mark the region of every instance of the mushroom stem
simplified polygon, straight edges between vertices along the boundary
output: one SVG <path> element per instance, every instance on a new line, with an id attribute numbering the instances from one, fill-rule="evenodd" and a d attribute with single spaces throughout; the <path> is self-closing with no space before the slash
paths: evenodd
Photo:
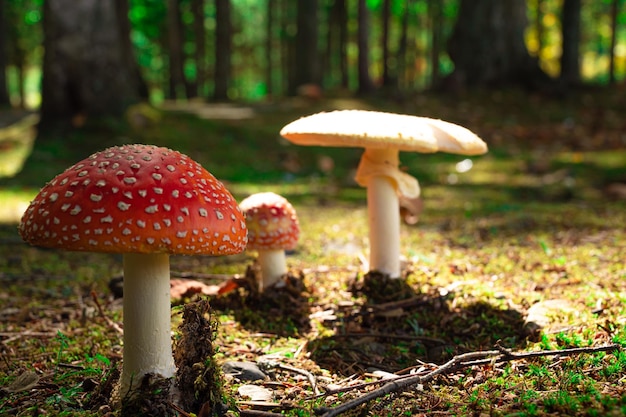
<path id="1" fill-rule="evenodd" d="M 361 161 L 366 159 L 368 164 L 381 168 L 373 171 L 367 178 L 367 192 L 370 250 L 370 271 L 376 271 L 386 274 L 391 278 L 400 278 L 400 225 L 399 202 L 397 191 L 397 179 L 380 173 L 380 171 L 397 171 L 399 164 L 399 151 L 392 149 L 366 149 Z"/>
<path id="2" fill-rule="evenodd" d="M 287 269 L 285 253 L 284 249 L 277 249 L 273 250 L 258 250 L 258 260 L 261 270 L 261 279 L 259 282 L 259 291 L 262 292 L 266 289 L 274 285 L 279 280 L 281 276 L 287 273 Z"/>
<path id="3" fill-rule="evenodd" d="M 143 376 L 149 373 L 158 374 L 165 378 L 174 377 L 176 370 L 172 353 L 171 330 L 169 254 L 141 254 L 129 253 L 124 255 L 124 280 L 123 309 L 124 335 L 123 368 L 121 378 L 121 398 L 140 384 Z"/>

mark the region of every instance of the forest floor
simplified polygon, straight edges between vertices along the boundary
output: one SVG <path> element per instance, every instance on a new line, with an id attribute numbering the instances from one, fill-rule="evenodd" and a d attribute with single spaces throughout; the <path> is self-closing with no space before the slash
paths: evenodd
<path id="1" fill-rule="evenodd" d="M 39 138 L 22 170 L 0 180 L 0 416 L 87 416 L 111 413 L 108 396 L 122 357 L 119 282 L 122 258 L 113 255 L 46 250 L 26 246 L 15 229 L 23 208 L 44 183 L 76 161 L 105 146 L 136 142 L 167 146 L 190 155 L 226 184 L 238 201 L 257 191 L 273 191 L 287 197 L 297 210 L 302 231 L 298 248 L 287 256 L 291 273 L 285 287 L 259 296 L 249 282 L 255 271 L 253 251 L 226 257 L 172 257 L 172 327 L 176 347 L 188 336 L 181 314 L 209 299 L 217 329 L 214 334 L 215 362 L 224 367 L 220 382 L 230 415 L 259 416 L 359 415 L 364 416 L 454 415 L 489 416 L 626 416 L 626 202 L 626 95 L 621 91 L 588 90 L 555 99 L 521 92 L 465 93 L 450 98 L 424 94 L 399 100 L 303 99 L 251 105 L 168 104 L 156 109 L 139 106 L 127 115 L 132 128 L 123 129 L 119 123 Z M 482 156 L 400 154 L 405 170 L 420 179 L 423 203 L 403 211 L 402 240 L 404 280 L 393 283 L 366 272 L 368 247 L 365 192 L 352 179 L 361 150 L 296 147 L 278 137 L 281 126 L 302 115 L 339 108 L 377 109 L 435 117 L 455 122 L 474 130 L 489 144 L 490 152 Z M 32 142 L 26 134 L 22 151 L 6 144 L 0 157 L 0 165 L 31 153 Z M 178 409 L 173 405 L 164 410 L 172 415 L 209 415 L 206 409 Z M 337 408 L 370 394 L 364 404 L 349 410 Z M 215 292 L 226 283 L 236 289 L 224 296 Z"/>

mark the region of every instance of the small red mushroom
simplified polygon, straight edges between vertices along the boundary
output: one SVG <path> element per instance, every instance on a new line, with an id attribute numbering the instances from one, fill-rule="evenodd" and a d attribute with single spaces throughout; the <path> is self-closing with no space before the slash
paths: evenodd
<path id="1" fill-rule="evenodd" d="M 296 247 L 300 231 L 295 209 L 283 196 L 270 192 L 264 192 L 251 195 L 240 203 L 240 207 L 245 216 L 248 230 L 248 248 L 258 251 L 258 260 L 261 271 L 261 279 L 259 283 L 259 291 L 261 292 L 277 283 L 281 276 L 287 273 L 285 250 L 291 250 Z"/>
<path id="2" fill-rule="evenodd" d="M 44 186 L 23 215 L 19 228 L 22 238 L 32 245 L 76 251 L 122 253 L 124 262 L 124 298 L 123 302 L 124 340 L 123 368 L 121 378 L 121 398 L 138 385 L 145 374 L 152 373 L 168 378 L 174 376 L 176 370 L 172 354 L 170 314 L 169 254 L 200 254 L 223 255 L 239 253 L 246 248 L 247 232 L 244 217 L 232 195 L 215 177 L 186 155 L 166 148 L 138 144 L 110 148 L 96 153 L 72 166 Z"/>

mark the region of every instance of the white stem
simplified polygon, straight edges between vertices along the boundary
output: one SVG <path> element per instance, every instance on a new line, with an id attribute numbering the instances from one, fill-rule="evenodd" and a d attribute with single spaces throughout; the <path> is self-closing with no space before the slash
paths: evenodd
<path id="1" fill-rule="evenodd" d="M 261 292 L 275 284 L 279 280 L 281 276 L 287 273 L 286 259 L 284 250 L 280 249 L 276 250 L 258 250 L 258 260 L 261 270 L 261 280 L 259 283 L 259 291 Z"/>
<path id="2" fill-rule="evenodd" d="M 123 368 L 121 378 L 121 399 L 125 396 L 129 389 L 137 387 L 146 373 L 154 373 L 166 378 L 174 377 L 176 370 L 172 352 L 171 329 L 169 254 L 124 254 L 123 316 L 124 326 Z"/>
<path id="3" fill-rule="evenodd" d="M 399 278 L 401 273 L 400 262 L 400 225 L 399 202 L 395 182 L 387 176 L 379 176 L 373 175 L 368 180 L 367 189 L 370 255 L 370 271 L 376 271 L 387 274 L 392 278 Z M 391 150 L 374 149 L 365 151 L 369 161 L 384 164 L 388 164 L 396 168 L 399 164 L 398 150 Z"/>

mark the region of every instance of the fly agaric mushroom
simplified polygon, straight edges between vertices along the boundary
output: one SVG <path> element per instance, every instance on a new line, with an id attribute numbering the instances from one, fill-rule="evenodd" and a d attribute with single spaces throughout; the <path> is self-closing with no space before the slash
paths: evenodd
<path id="1" fill-rule="evenodd" d="M 255 193 L 241 201 L 240 207 L 245 216 L 248 233 L 248 248 L 258 251 L 258 260 L 261 271 L 261 279 L 259 283 L 259 293 L 274 285 L 287 271 L 285 251 L 295 249 L 299 235 L 299 224 L 295 210 L 288 200 L 281 196 L 272 192 Z"/>
<path id="2" fill-rule="evenodd" d="M 138 386 L 144 375 L 151 373 L 167 378 L 173 377 L 176 371 L 172 351 L 170 313 L 169 254 L 203 254 L 222 255 L 239 253 L 245 249 L 247 234 L 244 217 L 232 195 L 216 178 L 188 156 L 166 148 L 137 144 L 110 148 L 96 153 L 72 166 L 44 186 L 23 215 L 19 228 L 22 238 L 32 245 L 76 251 L 123 253 L 124 283 L 123 311 L 124 329 L 124 348 L 120 392 L 120 398 Z"/>
<path id="3" fill-rule="evenodd" d="M 391 278 L 400 278 L 400 227 L 398 194 L 408 198 L 417 198 L 421 192 L 416 179 L 399 169 L 399 151 L 430 153 L 440 151 L 468 155 L 475 155 L 487 152 L 487 146 L 480 138 L 469 130 L 456 124 L 430 118 L 372 111 L 352 110 L 341 110 L 315 114 L 298 119 L 283 127 L 280 134 L 294 144 L 339 147 L 365 147 L 355 178 L 358 184 L 367 188 L 370 253 L 370 270 L 387 274 Z"/>

